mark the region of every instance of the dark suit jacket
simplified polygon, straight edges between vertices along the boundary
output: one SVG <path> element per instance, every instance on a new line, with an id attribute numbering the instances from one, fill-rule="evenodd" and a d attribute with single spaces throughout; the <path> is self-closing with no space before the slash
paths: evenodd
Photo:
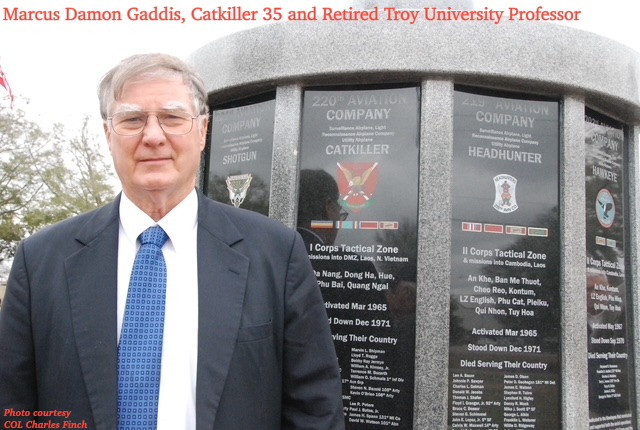
<path id="1" fill-rule="evenodd" d="M 298 234 L 279 223 L 262 216 L 214 202 L 199 194 L 198 241 L 199 323 L 196 401 L 197 429 L 261 430 L 286 428 L 323 429 L 343 428 L 340 374 L 323 302 L 302 242 Z M 0 422 L 17 419 L 6 414 L 6 409 L 33 411 L 71 410 L 70 421 L 86 421 L 89 428 L 114 430 L 117 426 L 117 391 L 116 287 L 119 216 L 119 198 L 109 205 L 50 227 L 24 240 L 17 250 L 0 316 Z M 60 418 L 46 417 L 39 420 L 61 422 Z"/>

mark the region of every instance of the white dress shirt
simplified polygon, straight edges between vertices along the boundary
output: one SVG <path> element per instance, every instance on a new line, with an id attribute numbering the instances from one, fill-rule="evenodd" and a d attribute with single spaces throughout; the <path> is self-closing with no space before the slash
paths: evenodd
<path id="1" fill-rule="evenodd" d="M 169 238 L 162 248 L 167 268 L 167 281 L 158 420 L 157 430 L 195 429 L 195 404 L 197 361 L 198 309 L 197 240 L 197 223 L 198 201 L 195 189 L 179 204 L 157 223 L 135 205 L 122 193 L 120 205 L 120 220 L 118 253 L 117 320 L 117 335 L 119 340 L 123 321 L 130 276 L 136 253 L 140 245 L 136 238 L 147 228 L 156 224 L 162 227 Z"/>

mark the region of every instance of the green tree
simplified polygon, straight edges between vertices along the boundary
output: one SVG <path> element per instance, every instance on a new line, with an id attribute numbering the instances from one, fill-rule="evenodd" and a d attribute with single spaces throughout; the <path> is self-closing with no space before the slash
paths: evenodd
<path id="1" fill-rule="evenodd" d="M 12 255 L 16 242 L 26 235 L 27 229 L 21 218 L 34 204 L 37 195 L 43 185 L 36 182 L 30 152 L 28 145 L 44 146 L 49 138 L 37 125 L 25 118 L 24 112 L 17 110 L 11 110 L 3 106 L 0 109 L 0 261 Z"/>
<path id="2" fill-rule="evenodd" d="M 0 106 L 0 262 L 13 256 L 17 243 L 23 238 L 47 225 L 103 205 L 113 197 L 113 175 L 101 152 L 96 138 L 89 133 L 88 118 L 83 119 L 80 134 L 66 139 L 64 127 L 56 125 L 49 131 L 45 131 L 36 123 L 28 119 L 23 111 Z"/>

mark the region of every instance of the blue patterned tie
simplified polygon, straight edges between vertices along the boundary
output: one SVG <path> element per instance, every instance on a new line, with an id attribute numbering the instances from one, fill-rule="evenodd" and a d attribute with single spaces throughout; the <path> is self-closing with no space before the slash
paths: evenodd
<path id="1" fill-rule="evenodd" d="M 153 226 L 144 231 L 138 238 L 141 245 L 136 255 L 130 280 L 118 354 L 118 420 L 119 429 L 156 429 L 157 419 L 165 304 L 166 279 L 167 275 L 165 260 L 161 249 L 168 237 L 161 227 Z"/>

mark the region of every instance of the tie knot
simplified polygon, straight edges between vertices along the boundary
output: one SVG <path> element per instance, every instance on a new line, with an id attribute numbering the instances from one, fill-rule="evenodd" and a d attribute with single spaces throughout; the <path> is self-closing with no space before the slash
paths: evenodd
<path id="1" fill-rule="evenodd" d="M 160 226 L 156 225 L 151 227 L 150 227 L 142 233 L 140 235 L 138 239 L 142 245 L 148 244 L 152 244 L 157 246 L 157 247 L 161 248 L 168 239 L 168 237 L 164 230 Z"/>

